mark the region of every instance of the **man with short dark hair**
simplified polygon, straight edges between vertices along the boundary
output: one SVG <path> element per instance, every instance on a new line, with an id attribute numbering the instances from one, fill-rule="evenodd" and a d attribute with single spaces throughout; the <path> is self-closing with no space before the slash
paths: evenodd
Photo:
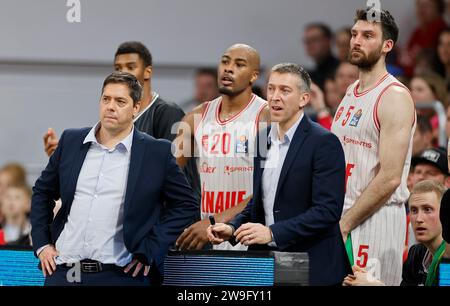
<path id="1" fill-rule="evenodd" d="M 310 102 L 311 80 L 307 72 L 296 64 L 287 63 L 273 66 L 267 88 L 267 94 L 272 124 L 270 128 L 262 130 L 258 139 L 258 151 L 254 161 L 254 172 L 253 181 L 254 191 L 252 200 L 241 213 L 228 223 L 218 223 L 207 228 L 208 237 L 212 243 L 219 244 L 227 240 L 238 241 L 254 250 L 270 249 L 287 252 L 307 252 L 309 256 L 309 285 L 339 285 L 350 270 L 339 228 L 339 220 L 342 212 L 344 195 L 345 167 L 344 153 L 337 137 L 319 125 L 311 121 L 304 113 L 304 107 Z"/>
<path id="2" fill-rule="evenodd" d="M 386 70 L 386 56 L 393 49 L 398 37 L 399 30 L 393 17 L 388 11 L 368 8 L 356 11 L 350 44 L 350 63 L 359 67 L 359 79 L 350 86 L 337 110 L 332 127 L 332 132 L 338 136 L 344 149 L 346 164 L 346 190 L 343 215 L 340 222 L 342 237 L 347 244 L 347 251 L 351 262 L 362 268 L 367 266 L 385 283 L 392 285 L 400 285 L 402 261 L 406 231 L 406 217 L 404 205 L 408 198 L 407 178 L 409 173 L 412 148 L 412 143 L 415 126 L 415 112 L 414 103 L 407 88 Z"/>
<path id="3" fill-rule="evenodd" d="M 159 283 L 165 256 L 178 235 L 193 221 L 198 210 L 198 204 L 184 176 L 171 153 L 171 143 L 166 140 L 158 140 L 137 130 L 132 121 L 138 114 L 142 91 L 141 83 L 131 74 L 117 71 L 105 79 L 100 100 L 100 121 L 92 128 L 65 130 L 55 151 L 50 157 L 49 163 L 36 182 L 33 190 L 31 216 L 33 246 L 39 259 L 47 286 L 72 285 L 148 285 L 150 280 Z M 55 218 L 52 213 L 56 201 L 61 197 L 62 205 Z M 69 275 L 73 264 L 80 274 L 80 279 Z M 150 271 L 152 278 L 147 277 Z"/>

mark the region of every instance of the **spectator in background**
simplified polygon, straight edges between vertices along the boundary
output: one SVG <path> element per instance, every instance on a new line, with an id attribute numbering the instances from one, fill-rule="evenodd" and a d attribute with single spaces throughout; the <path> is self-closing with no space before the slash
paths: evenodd
<path id="1" fill-rule="evenodd" d="M 337 53 L 337 57 L 339 61 L 343 62 L 348 61 L 349 51 L 350 47 L 351 33 L 351 29 L 350 27 L 346 27 L 336 32 L 335 37 L 335 45 Z"/>
<path id="2" fill-rule="evenodd" d="M 448 28 L 441 32 L 441 33 L 439 37 L 438 45 L 437 49 L 439 60 L 443 68 L 443 75 L 445 78 L 447 92 L 450 88 L 450 29 Z"/>
<path id="3" fill-rule="evenodd" d="M 331 114 L 334 115 L 335 111 L 340 103 L 342 99 L 342 97 L 340 94 L 335 78 L 328 78 L 325 80 L 324 87 L 325 103 L 326 105 L 329 109 Z"/>
<path id="4" fill-rule="evenodd" d="M 29 219 L 29 215 L 31 207 L 31 190 L 29 186 L 23 184 L 19 185 L 11 185 L 6 189 L 3 201 L 0 208 L 4 218 L 3 226 L 0 234 L 3 238 L 6 245 L 31 246 L 31 240 L 30 235 L 31 231 L 31 227 Z"/>
<path id="5" fill-rule="evenodd" d="M 312 23 L 307 25 L 304 32 L 303 41 L 307 55 L 315 62 L 315 68 L 309 72 L 314 83 L 316 83 L 323 91 L 325 79 L 334 75 L 336 69 L 339 64 L 339 60 L 332 55 L 332 45 L 333 35 L 330 29 L 327 25 L 320 23 Z"/>
<path id="6" fill-rule="evenodd" d="M 419 51 L 416 57 L 414 69 L 414 75 L 424 74 L 431 73 L 436 73 L 443 74 L 442 64 L 440 66 L 437 53 L 435 49 L 431 49 L 423 49 Z"/>
<path id="7" fill-rule="evenodd" d="M 336 71 L 335 79 L 338 91 L 339 94 L 341 99 L 344 97 L 349 86 L 355 82 L 359 77 L 358 67 L 348 62 L 341 62 Z"/>
<path id="8" fill-rule="evenodd" d="M 448 100 L 445 82 L 442 77 L 435 73 L 427 72 L 429 73 L 420 74 L 414 77 L 411 81 L 410 86 L 411 94 L 416 105 L 419 103 L 423 104 L 435 101 L 439 101 L 443 104 L 444 108 L 448 106 Z M 433 144 L 438 145 L 439 127 L 439 123 L 438 116 L 433 109 L 429 108 L 430 109 L 418 109 L 416 113 L 426 116 L 430 121 L 433 131 Z"/>
<path id="9" fill-rule="evenodd" d="M 440 215 L 441 200 L 446 189 L 442 184 L 434 181 L 427 180 L 416 185 L 412 191 L 409 200 L 409 206 L 411 218 L 411 223 L 417 243 L 409 249 L 407 260 L 403 265 L 401 286 L 431 286 L 436 276 L 434 272 L 429 275 L 434 257 L 440 256 L 437 254 L 443 252 L 442 246 L 445 242 L 442 236 L 443 230 Z M 380 281 L 373 278 L 369 278 L 367 272 L 363 269 L 353 266 L 354 275 L 348 275 L 344 281 L 344 285 L 350 286 L 375 285 L 385 285 Z"/>
<path id="10" fill-rule="evenodd" d="M 447 26 L 444 20 L 443 15 L 445 8 L 445 0 L 416 0 L 416 14 L 419 24 L 410 37 L 406 47 L 401 53 L 399 60 L 400 65 L 405 69 L 405 75 L 412 76 L 417 54 L 423 49 L 429 48 L 434 49 L 437 45 L 439 35 Z"/>
<path id="11" fill-rule="evenodd" d="M 16 163 L 9 163 L 0 168 L 0 205 L 1 205 L 3 197 L 7 188 L 12 185 L 18 185 L 26 183 L 26 172 L 24 168 L 20 164 Z M 2 214 L 0 209 L 0 225 L 2 222 Z"/>
<path id="12" fill-rule="evenodd" d="M 217 79 L 217 69 L 204 67 L 197 70 L 195 74 L 195 82 L 194 97 L 190 100 L 186 102 L 182 105 L 184 112 L 187 113 L 197 106 L 204 102 L 213 100 L 219 96 L 218 86 Z"/>
<path id="13" fill-rule="evenodd" d="M 449 174 L 447 160 L 447 155 L 445 150 L 438 148 L 433 148 L 425 150 L 420 156 L 412 157 L 411 164 L 413 168 L 412 183 L 413 183 L 412 188 L 418 183 L 425 180 L 431 180 L 436 181 L 440 183 L 445 186 L 450 187 Z"/>
<path id="14" fill-rule="evenodd" d="M 433 141 L 433 132 L 431 124 L 428 118 L 422 115 L 417 115 L 417 124 L 413 139 L 412 156 L 418 156 L 428 149 L 431 149 L 433 146 L 432 139 Z"/>

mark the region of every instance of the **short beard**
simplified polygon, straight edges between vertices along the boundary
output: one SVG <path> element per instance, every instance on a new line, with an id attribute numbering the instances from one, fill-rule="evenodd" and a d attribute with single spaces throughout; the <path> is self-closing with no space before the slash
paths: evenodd
<path id="1" fill-rule="evenodd" d="M 234 90 L 236 91 L 231 90 L 226 87 L 219 87 L 219 93 L 230 97 L 234 97 L 237 96 L 246 90 L 248 88 L 245 88 L 241 90 Z"/>
<path id="2" fill-rule="evenodd" d="M 367 55 L 367 57 L 364 53 L 362 59 L 353 59 L 352 54 L 352 52 L 350 52 L 349 57 L 349 62 L 352 64 L 357 66 L 360 70 L 367 71 L 371 71 L 372 69 L 379 60 L 381 58 L 382 54 L 381 49 L 382 51 L 382 47 L 381 45 L 378 49 L 372 52 Z"/>

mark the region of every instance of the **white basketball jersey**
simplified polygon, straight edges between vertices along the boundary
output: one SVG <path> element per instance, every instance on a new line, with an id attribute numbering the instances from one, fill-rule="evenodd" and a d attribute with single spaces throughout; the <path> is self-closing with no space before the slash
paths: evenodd
<path id="1" fill-rule="evenodd" d="M 222 103 L 221 97 L 207 103 L 200 122 L 195 132 L 197 161 L 201 184 L 201 216 L 203 220 L 210 216 L 235 206 L 253 194 L 253 168 L 254 146 L 260 114 L 267 104 L 265 100 L 253 94 L 250 101 L 242 111 L 225 121 L 220 120 L 219 115 Z M 230 249 L 231 245 L 227 243 L 220 245 L 214 249 Z"/>
<path id="2" fill-rule="evenodd" d="M 339 137 L 344 150 L 346 162 L 346 191 L 343 214 L 353 205 L 377 174 L 380 167 L 380 162 L 378 154 L 379 148 L 379 143 L 380 125 L 377 114 L 378 104 L 382 95 L 389 87 L 394 86 L 406 87 L 390 74 L 386 74 L 374 87 L 362 93 L 358 93 L 359 81 L 357 81 L 348 88 L 345 96 L 339 106 L 334 118 L 332 126 L 332 132 Z M 410 167 L 412 147 L 412 143 L 415 126 L 414 120 L 414 126 L 411 132 L 409 148 L 404 166 L 400 185 L 386 203 L 387 205 L 392 204 L 402 204 L 407 201 L 409 194 L 407 187 L 407 178 Z"/>

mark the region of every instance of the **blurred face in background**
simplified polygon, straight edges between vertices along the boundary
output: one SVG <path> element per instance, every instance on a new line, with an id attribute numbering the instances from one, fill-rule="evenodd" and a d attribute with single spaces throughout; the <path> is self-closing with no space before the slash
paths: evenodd
<path id="1" fill-rule="evenodd" d="M 356 81 L 359 77 L 358 67 L 348 62 L 342 62 L 338 67 L 336 71 L 335 82 L 336 80 L 337 89 L 341 99 L 345 96 L 347 88 Z"/>
<path id="2" fill-rule="evenodd" d="M 324 85 L 325 97 L 325 101 L 328 107 L 334 110 L 338 107 L 341 101 L 341 97 L 337 88 L 337 86 L 336 82 L 332 79 L 326 79 Z"/>
<path id="3" fill-rule="evenodd" d="M 217 84 L 217 79 L 213 75 L 209 74 L 198 74 L 195 79 L 195 92 L 194 96 L 196 101 L 201 102 L 210 101 L 216 98 L 219 94 Z"/>
<path id="4" fill-rule="evenodd" d="M 416 77 L 411 80 L 410 86 L 411 92 L 411 94 L 413 99 L 415 103 L 426 102 L 430 102 L 435 100 L 436 98 L 432 90 L 428 84 L 421 78 Z"/>
<path id="5" fill-rule="evenodd" d="M 425 180 L 431 180 L 439 182 L 444 185 L 445 185 L 446 180 L 446 176 L 440 171 L 440 169 L 430 164 L 426 163 L 422 163 L 415 166 L 413 172 L 412 180 L 413 186 L 418 183 Z"/>
<path id="6" fill-rule="evenodd" d="M 29 195 L 24 189 L 16 187 L 8 187 L 5 193 L 4 199 L 1 205 L 3 216 L 6 218 L 11 218 L 20 216 L 29 213 L 31 208 L 31 200 Z"/>
<path id="7" fill-rule="evenodd" d="M 336 34 L 335 41 L 336 49 L 338 58 L 341 62 L 348 61 L 349 52 L 350 48 L 350 44 L 351 34 L 346 31 L 341 31 Z"/>
<path id="8" fill-rule="evenodd" d="M 422 25 L 425 25 L 430 23 L 437 19 L 441 14 L 438 7 L 436 3 L 436 1 L 430 0 L 417 0 L 416 3 L 416 14 L 419 21 Z"/>
<path id="9" fill-rule="evenodd" d="M 438 48 L 437 49 L 439 58 L 443 65 L 448 66 L 450 65 L 450 32 L 442 32 L 442 33 L 439 38 Z"/>
<path id="10" fill-rule="evenodd" d="M 307 55 L 312 58 L 315 62 L 319 62 L 326 58 L 330 54 L 331 50 L 331 42 L 319 27 L 310 27 L 305 30 L 303 40 L 304 45 Z"/>
<path id="11" fill-rule="evenodd" d="M 412 194 L 409 200 L 410 216 L 411 223 L 416 239 L 419 243 L 423 243 L 427 244 L 432 242 L 442 234 L 442 226 L 439 218 L 440 206 L 440 200 L 435 192 L 428 192 L 426 193 Z"/>

